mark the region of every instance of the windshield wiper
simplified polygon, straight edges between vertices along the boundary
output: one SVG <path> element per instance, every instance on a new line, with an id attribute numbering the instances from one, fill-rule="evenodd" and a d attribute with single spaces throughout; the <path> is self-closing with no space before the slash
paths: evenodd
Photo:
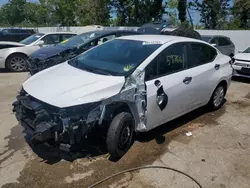
<path id="1" fill-rule="evenodd" d="M 104 75 L 108 75 L 111 76 L 111 74 L 105 71 L 99 69 L 87 67 L 84 66 L 83 69 L 89 72 L 100 74 Z"/>

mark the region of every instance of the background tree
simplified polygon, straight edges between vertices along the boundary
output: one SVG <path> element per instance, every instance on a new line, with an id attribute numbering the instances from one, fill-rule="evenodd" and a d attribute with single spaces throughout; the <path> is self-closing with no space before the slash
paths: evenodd
<path id="1" fill-rule="evenodd" d="M 237 25 L 237 23 L 240 28 L 246 29 L 250 27 L 250 1 L 248 0 L 235 0 L 235 3 L 233 9 L 232 7 L 232 12 L 234 17 L 233 21 L 234 25 Z"/>
<path id="2" fill-rule="evenodd" d="M 3 19 L 5 23 L 10 25 L 13 26 L 22 22 L 25 20 L 25 4 L 27 3 L 26 0 L 9 0 L 9 3 L 5 4 L 1 7 L 1 19 Z"/>
<path id="3" fill-rule="evenodd" d="M 80 0 L 78 3 L 78 11 L 77 20 L 79 20 L 79 24 L 84 25 L 88 25 L 92 24 L 99 25 L 107 25 L 109 24 L 110 14 L 110 1 L 108 0 Z"/>
<path id="4" fill-rule="evenodd" d="M 187 0 L 179 0 L 178 3 L 178 8 L 179 14 L 178 15 L 179 19 L 181 22 L 182 23 L 186 21 L 186 14 L 187 4 Z"/>
<path id="5" fill-rule="evenodd" d="M 160 20 L 164 12 L 163 0 L 143 0 L 139 1 L 133 0 L 112 0 L 111 3 L 112 7 L 115 9 L 117 16 L 117 25 L 137 26 L 149 22 L 153 20 Z"/>
<path id="6" fill-rule="evenodd" d="M 177 0 L 168 0 L 167 3 L 165 11 L 166 14 L 168 15 L 170 23 L 171 26 L 175 26 L 179 24 L 178 13 L 178 5 L 179 1 Z"/>
<path id="7" fill-rule="evenodd" d="M 201 1 L 199 0 L 195 0 L 195 2 L 191 4 L 194 9 L 199 11 L 201 16 L 201 18 L 200 22 L 203 23 L 206 29 L 222 29 L 226 24 L 229 14 L 230 7 L 229 6 L 229 1 L 231 0 L 205 0 Z"/>

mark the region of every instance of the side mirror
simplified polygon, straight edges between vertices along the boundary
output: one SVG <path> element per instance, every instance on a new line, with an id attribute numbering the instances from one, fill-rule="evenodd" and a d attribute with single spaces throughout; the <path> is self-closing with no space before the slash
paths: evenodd
<path id="1" fill-rule="evenodd" d="M 217 47 L 217 44 L 210 44 L 214 47 Z"/>
<path id="2" fill-rule="evenodd" d="M 44 42 L 45 41 L 41 40 L 37 42 L 36 45 L 41 46 L 45 45 L 44 44 Z"/>

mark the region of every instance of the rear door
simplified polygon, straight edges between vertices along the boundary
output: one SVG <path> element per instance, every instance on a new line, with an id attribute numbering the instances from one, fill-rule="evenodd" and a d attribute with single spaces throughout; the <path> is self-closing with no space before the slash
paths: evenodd
<path id="1" fill-rule="evenodd" d="M 218 82 L 220 78 L 220 64 L 216 64 L 217 52 L 217 50 L 210 46 L 204 43 L 192 42 L 193 43 L 188 43 L 187 64 L 187 68 L 191 71 L 192 80 L 192 84 L 189 85 L 192 89 L 192 93 L 190 98 L 190 104 L 189 108 L 195 108 L 195 107 L 203 105 L 208 102 L 209 99 L 213 90 Z"/>
<path id="2" fill-rule="evenodd" d="M 190 76 L 190 71 L 186 69 L 186 47 L 185 43 L 177 43 L 179 44 L 174 44 L 168 47 L 159 54 L 145 69 L 145 80 L 147 91 L 147 128 L 151 129 L 172 119 L 173 119 L 188 110 L 189 103 L 189 99 L 192 92 L 190 85 L 191 81 Z M 157 99 L 160 99 L 159 94 L 162 98 L 161 106 L 158 106 Z"/>

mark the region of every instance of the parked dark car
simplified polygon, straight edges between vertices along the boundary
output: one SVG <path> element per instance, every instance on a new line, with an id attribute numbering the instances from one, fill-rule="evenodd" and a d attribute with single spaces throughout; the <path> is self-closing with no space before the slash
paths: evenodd
<path id="1" fill-rule="evenodd" d="M 218 49 L 225 55 L 227 55 L 231 57 L 232 58 L 234 56 L 235 52 L 235 46 L 234 44 L 229 37 L 220 35 L 202 35 L 200 39 L 211 44 Z"/>
<path id="2" fill-rule="evenodd" d="M 18 42 L 34 34 L 35 33 L 37 33 L 32 29 L 19 29 L 11 28 L 9 29 L 2 29 L 0 32 L 0 41 L 7 41 Z"/>
<path id="3" fill-rule="evenodd" d="M 135 31 L 121 30 L 111 30 L 113 31 L 105 30 L 90 31 L 92 32 L 83 33 L 73 37 L 53 46 L 40 49 L 31 54 L 27 62 L 27 68 L 32 76 L 33 75 L 40 71 L 50 67 L 66 61 L 76 56 L 93 47 L 103 43 L 114 38 L 122 36 L 129 35 L 143 34 L 145 33 Z"/>

